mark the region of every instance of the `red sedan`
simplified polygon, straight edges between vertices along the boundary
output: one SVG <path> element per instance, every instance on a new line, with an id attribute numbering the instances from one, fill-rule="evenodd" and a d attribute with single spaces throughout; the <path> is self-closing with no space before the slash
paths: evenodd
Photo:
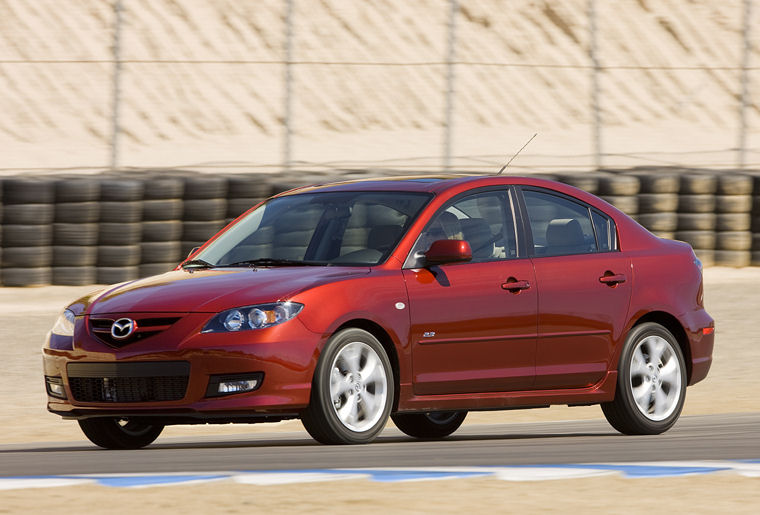
<path id="1" fill-rule="evenodd" d="M 170 273 L 105 288 L 67 306 L 44 345 L 44 371 L 50 412 L 78 421 L 89 440 L 105 448 L 136 448 L 150 444 L 167 424 L 257 422 L 299 418 L 313 438 L 324 443 L 367 443 L 376 437 L 390 417 L 401 431 L 418 438 L 439 438 L 453 433 L 469 411 L 599 403 L 611 426 L 626 434 L 656 434 L 667 430 L 679 419 L 687 386 L 704 379 L 710 367 L 715 324 L 704 308 L 701 265 L 688 244 L 658 238 L 603 200 L 570 186 L 535 178 L 449 176 L 357 181 L 302 188 L 278 195 L 241 216 Z"/>

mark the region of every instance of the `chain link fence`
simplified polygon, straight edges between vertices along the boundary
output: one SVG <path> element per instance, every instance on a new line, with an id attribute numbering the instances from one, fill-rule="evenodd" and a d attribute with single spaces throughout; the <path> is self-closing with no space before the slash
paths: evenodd
<path id="1" fill-rule="evenodd" d="M 0 167 L 9 172 L 72 168 L 77 170 L 152 166 L 273 171 L 295 169 L 374 168 L 427 171 L 452 168 L 476 171 L 497 170 L 534 132 L 540 134 L 513 165 L 529 170 L 584 169 L 643 164 L 743 168 L 760 166 L 760 109 L 756 100 L 759 10 L 755 0 L 684 2 L 572 0 L 565 1 L 427 0 L 412 3 L 396 0 L 356 2 L 291 0 L 219 1 L 138 0 L 34 2 L 6 0 L 0 3 L 2 36 L 0 75 L 8 94 L 0 102 L 5 117 L 0 126 L 7 161 Z"/>

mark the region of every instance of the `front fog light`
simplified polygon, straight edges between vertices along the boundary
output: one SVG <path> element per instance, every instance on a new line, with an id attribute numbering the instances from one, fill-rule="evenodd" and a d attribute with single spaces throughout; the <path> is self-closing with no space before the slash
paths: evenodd
<path id="1" fill-rule="evenodd" d="M 230 375 L 211 375 L 206 393 L 206 397 L 215 397 L 254 391 L 260 387 L 263 379 L 263 373 L 259 372 L 255 373 Z"/>
<path id="2" fill-rule="evenodd" d="M 63 399 L 67 399 L 64 386 L 63 381 L 61 377 L 51 376 L 45 376 L 47 394 L 51 396 L 56 398 Z"/>

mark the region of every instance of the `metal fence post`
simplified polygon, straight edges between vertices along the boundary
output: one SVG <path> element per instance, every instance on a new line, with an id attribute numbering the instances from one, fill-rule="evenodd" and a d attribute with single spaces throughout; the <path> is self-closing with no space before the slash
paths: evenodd
<path id="1" fill-rule="evenodd" d="M 589 0 L 588 5 L 589 31 L 590 44 L 589 49 L 590 60 L 592 64 L 591 75 L 592 84 L 591 91 L 592 126 L 592 136 L 595 167 L 598 171 L 602 166 L 601 118 L 600 105 L 600 95 L 599 76 L 601 69 L 598 56 L 597 31 L 597 19 L 596 0 Z"/>
<path id="2" fill-rule="evenodd" d="M 752 0 L 744 0 L 743 19 L 743 49 L 741 66 L 740 87 L 739 124 L 738 146 L 737 150 L 738 154 L 737 159 L 739 168 L 743 169 L 746 165 L 747 127 L 747 113 L 748 107 L 751 102 L 749 87 L 749 63 L 752 50 L 751 33 L 751 8 Z"/>
<path id="3" fill-rule="evenodd" d="M 292 109 L 292 83 L 293 79 L 292 75 L 293 27 L 293 22 L 294 0 L 286 0 L 285 35 L 284 53 L 285 53 L 284 99 L 283 114 L 284 135 L 283 148 L 283 168 L 286 172 L 290 170 L 292 159 L 292 129 L 291 125 Z"/>
<path id="4" fill-rule="evenodd" d="M 113 56 L 112 99 L 112 109 L 111 118 L 112 126 L 110 156 L 110 167 L 113 171 L 118 167 L 119 161 L 120 114 L 121 92 L 121 41 L 122 19 L 122 0 L 114 0 L 114 7 L 115 22 L 114 26 L 112 52 Z"/>
<path id="5" fill-rule="evenodd" d="M 454 69 L 454 64 L 456 52 L 456 15 L 458 8 L 458 0 L 449 0 L 449 13 L 447 42 L 446 73 L 446 81 L 444 135 L 443 151 L 444 155 L 444 168 L 451 169 L 452 149 L 453 139 L 452 141 L 454 102 L 455 98 L 454 87 L 455 76 Z"/>

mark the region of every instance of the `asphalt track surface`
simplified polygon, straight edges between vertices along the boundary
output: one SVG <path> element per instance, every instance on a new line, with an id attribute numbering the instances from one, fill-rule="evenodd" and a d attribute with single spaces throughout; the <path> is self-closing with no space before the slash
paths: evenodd
<path id="1" fill-rule="evenodd" d="M 760 413 L 682 417 L 671 431 L 655 436 L 626 436 L 618 434 L 603 420 L 518 424 L 465 426 L 444 441 L 420 441 L 407 437 L 394 429 L 387 429 L 373 444 L 353 446 L 327 446 L 318 444 L 301 433 L 278 433 L 190 438 L 161 438 L 145 449 L 129 451 L 107 451 L 85 443 L 65 443 L 17 444 L 0 446 L 0 477 L 70 474 L 197 472 L 243 470 L 291 470 L 337 468 L 456 466 L 497 466 L 539 464 L 631 462 L 689 460 L 760 459 Z"/>

